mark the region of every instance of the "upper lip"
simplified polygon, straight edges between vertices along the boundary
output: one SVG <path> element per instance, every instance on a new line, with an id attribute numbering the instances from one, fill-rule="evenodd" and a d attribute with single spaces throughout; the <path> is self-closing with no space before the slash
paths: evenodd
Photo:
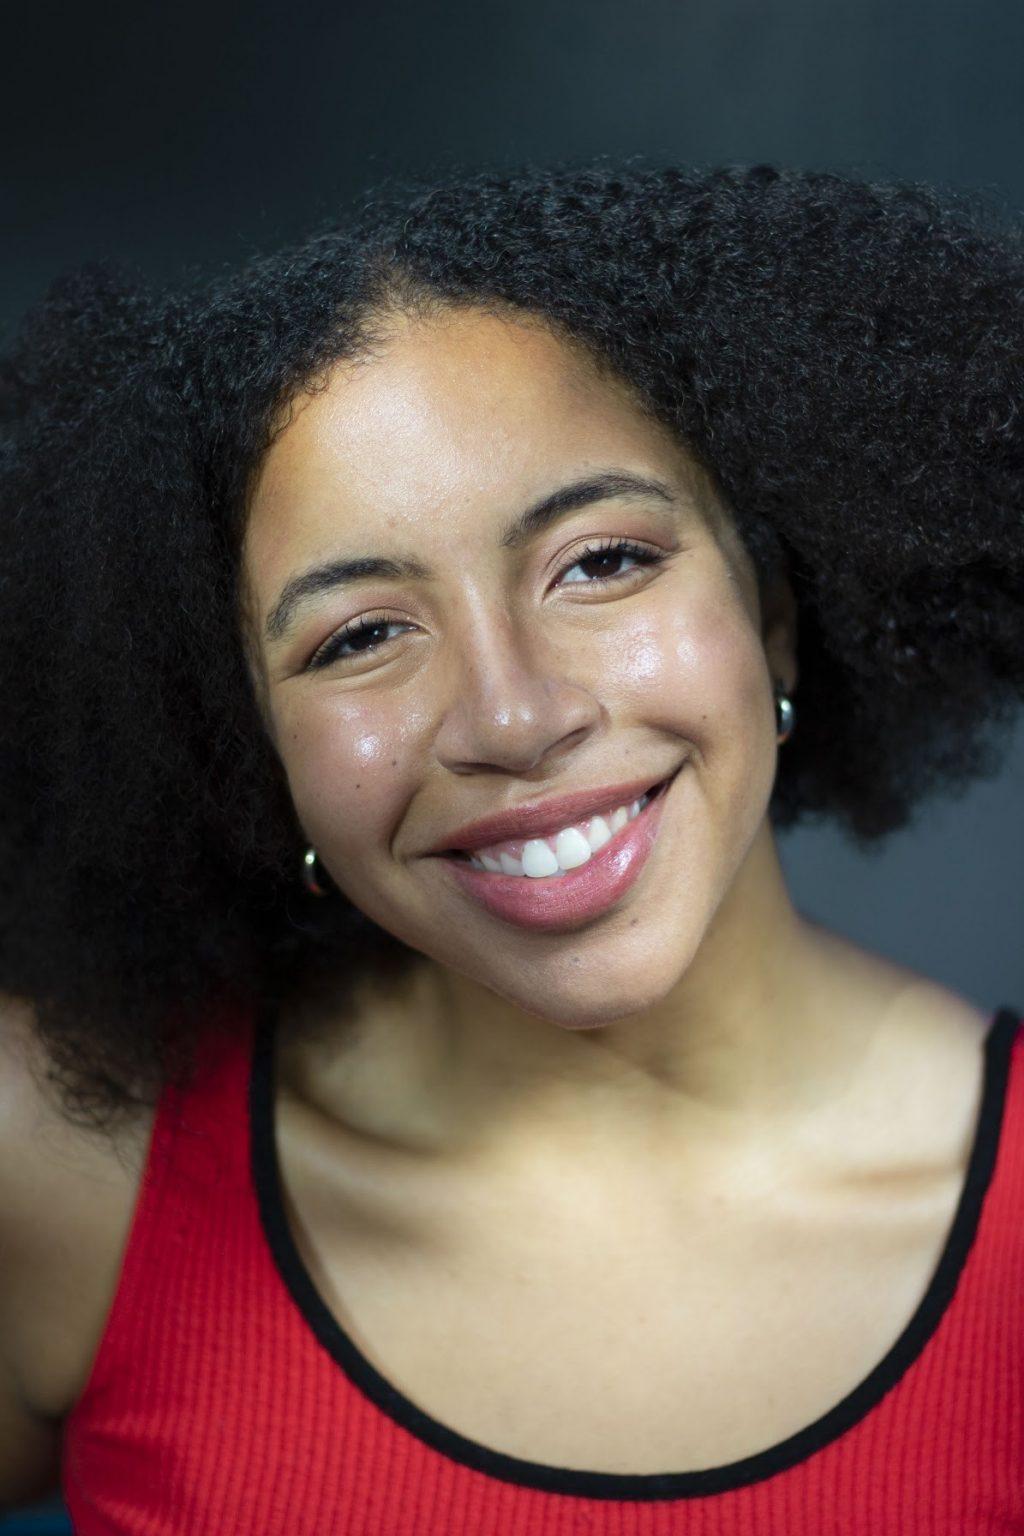
<path id="1" fill-rule="evenodd" d="M 667 774 L 658 779 L 647 777 L 627 782 L 578 791 L 521 806 L 467 823 L 445 835 L 443 839 L 426 851 L 431 854 L 465 851 L 503 841 L 547 835 L 596 813 L 630 803 L 663 781 Z"/>

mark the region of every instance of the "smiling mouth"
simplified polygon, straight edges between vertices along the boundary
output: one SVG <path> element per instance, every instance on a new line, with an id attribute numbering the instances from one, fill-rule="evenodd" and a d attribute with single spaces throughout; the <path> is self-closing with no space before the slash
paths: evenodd
<path id="1" fill-rule="evenodd" d="M 655 799 L 663 793 L 678 773 L 678 767 L 671 775 L 653 784 L 635 800 L 609 810 L 583 817 L 544 836 L 508 840 L 470 850 L 448 849 L 443 856 L 470 864 L 473 868 L 490 873 L 537 878 L 562 875 L 581 867 L 613 840 Z"/>

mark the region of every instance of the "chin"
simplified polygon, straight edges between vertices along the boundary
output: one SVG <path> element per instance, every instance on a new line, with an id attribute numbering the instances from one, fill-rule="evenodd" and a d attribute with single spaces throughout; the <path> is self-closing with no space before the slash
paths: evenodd
<path id="1" fill-rule="evenodd" d="M 578 974 L 570 973 L 564 980 L 552 979 L 541 994 L 534 987 L 528 993 L 496 984 L 493 977 L 485 983 L 509 1002 L 534 1016 L 567 1030 L 595 1029 L 642 1014 L 661 1003 L 671 991 L 685 968 L 666 968 L 663 977 L 653 976 L 646 970 L 644 986 L 637 986 L 636 973 L 615 979 L 605 974 L 591 976 L 588 984 L 583 984 Z"/>

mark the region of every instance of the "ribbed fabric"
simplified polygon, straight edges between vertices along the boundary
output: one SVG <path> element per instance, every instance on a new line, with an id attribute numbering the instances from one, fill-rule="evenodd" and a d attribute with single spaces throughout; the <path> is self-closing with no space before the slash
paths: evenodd
<path id="1" fill-rule="evenodd" d="M 755 1456 L 710 1470 L 630 1475 L 582 1472 L 533 1463 L 488 1449 L 434 1421 L 383 1379 L 340 1328 L 315 1290 L 284 1219 L 273 1129 L 272 1018 L 236 1019 L 235 1034 L 219 1036 L 188 1092 L 163 1091 L 112 1306 L 86 1388 L 65 1425 L 62 1493 L 78 1536 L 627 1536 L 1004 1536 L 1024 1530 L 1024 1019 L 1012 1008 L 994 1014 L 985 1045 L 986 1085 L 961 1199 L 927 1294 L 888 1354 L 850 1394 L 812 1425 Z"/>

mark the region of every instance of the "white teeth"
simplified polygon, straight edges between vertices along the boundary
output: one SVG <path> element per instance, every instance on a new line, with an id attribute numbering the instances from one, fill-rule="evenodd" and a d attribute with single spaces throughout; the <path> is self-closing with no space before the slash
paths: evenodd
<path id="1" fill-rule="evenodd" d="M 587 831 L 587 839 L 592 853 L 597 851 L 611 838 L 612 833 L 604 817 L 596 816 L 590 821 Z"/>
<path id="2" fill-rule="evenodd" d="M 589 861 L 592 855 L 592 850 L 587 837 L 574 826 L 562 831 L 557 835 L 555 852 L 558 867 L 563 870 L 569 870 L 580 866 Z"/>
<path id="3" fill-rule="evenodd" d="M 522 873 L 532 878 L 544 877 L 556 874 L 560 868 L 559 861 L 555 854 L 543 839 L 530 839 L 524 844 L 522 859 Z"/>
<path id="4" fill-rule="evenodd" d="M 539 878 L 562 874 L 583 865 L 647 805 L 650 796 L 646 794 L 630 804 L 619 807 L 607 819 L 597 814 L 584 824 L 566 827 L 552 838 L 535 838 L 513 846 L 521 847 L 522 860 L 502 849 L 494 853 L 479 852 L 468 856 L 470 864 L 478 869 L 520 877 Z"/>

